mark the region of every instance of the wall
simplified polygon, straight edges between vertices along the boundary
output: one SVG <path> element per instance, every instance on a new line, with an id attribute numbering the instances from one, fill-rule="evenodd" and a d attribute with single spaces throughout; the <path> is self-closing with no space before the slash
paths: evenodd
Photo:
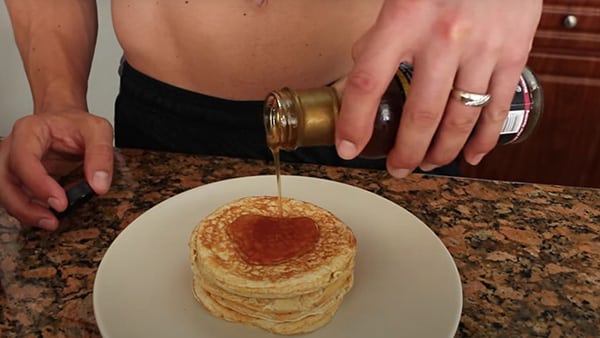
<path id="1" fill-rule="evenodd" d="M 7 10 L 3 1 L 0 5 L 0 136 L 6 136 L 10 131 L 14 122 L 19 118 L 32 112 L 31 94 L 15 42 Z M 118 78 L 117 69 L 121 51 L 114 34 L 110 13 L 110 1 L 97 1 L 99 20 L 99 28 L 97 46 L 89 82 L 88 97 L 88 104 L 91 112 L 113 121 L 113 109 L 114 101 L 118 88 Z"/>

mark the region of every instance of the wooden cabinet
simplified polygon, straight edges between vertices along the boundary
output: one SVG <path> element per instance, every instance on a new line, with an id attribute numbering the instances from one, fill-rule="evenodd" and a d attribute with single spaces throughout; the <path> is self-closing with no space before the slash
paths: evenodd
<path id="1" fill-rule="evenodd" d="M 519 144 L 496 147 L 476 168 L 461 162 L 463 174 L 470 177 L 579 186 L 600 187 L 600 0 L 545 0 L 542 16 L 528 64 L 537 75 L 543 88 L 545 100 L 543 114 L 538 126 L 530 138 Z"/>

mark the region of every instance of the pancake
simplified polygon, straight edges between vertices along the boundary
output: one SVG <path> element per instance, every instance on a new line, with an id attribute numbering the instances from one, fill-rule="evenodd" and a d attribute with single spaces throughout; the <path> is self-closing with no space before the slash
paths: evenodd
<path id="1" fill-rule="evenodd" d="M 244 297 L 228 293 L 211 283 L 209 283 L 204 280 L 194 280 L 194 288 L 200 287 L 214 299 L 219 298 L 218 303 L 230 308 L 235 307 L 241 313 L 267 319 L 294 320 L 306 313 L 322 307 L 333 298 L 337 297 L 340 291 L 352 285 L 352 271 L 347 271 L 345 276 L 330 285 L 319 291 L 295 297 L 287 298 L 260 298 Z"/>
<path id="2" fill-rule="evenodd" d="M 245 197 L 222 206 L 203 219 L 194 229 L 189 242 L 194 296 L 212 314 L 226 320 L 259 327 L 274 333 L 294 334 L 312 331 L 328 323 L 353 285 L 354 258 L 356 253 L 356 240 L 350 228 L 329 211 L 307 202 L 286 198 L 282 198 L 282 209 L 285 220 L 281 220 L 278 198 L 269 196 Z M 259 260 L 263 257 L 278 258 L 278 260 Z M 281 257 L 272 256 L 274 252 L 281 253 Z M 266 233 L 258 235 L 262 231 Z"/>
<path id="3" fill-rule="evenodd" d="M 229 298 L 215 294 L 203 287 L 202 283 L 194 283 L 194 297 L 203 304 L 207 302 L 214 303 L 212 306 L 218 307 L 223 311 L 231 312 L 229 316 L 239 316 L 258 323 L 261 322 L 271 325 L 277 323 L 294 325 L 310 317 L 331 317 L 338 307 L 343 298 L 353 285 L 353 276 L 350 276 L 342 281 L 334 293 L 317 306 L 310 308 L 300 308 L 294 309 L 286 306 L 287 311 L 271 311 L 268 309 L 269 305 L 265 306 L 266 310 L 253 310 L 246 300 L 233 301 Z M 283 301 L 289 304 L 296 302 L 296 300 L 278 299 L 262 299 L 271 302 Z M 229 321 L 240 322 L 240 320 L 231 320 Z M 277 308 L 277 304 L 271 307 Z"/>
<path id="4" fill-rule="evenodd" d="M 333 317 L 337 308 L 341 303 L 343 299 L 339 298 L 333 309 L 324 313 L 316 315 L 312 315 L 297 321 L 284 321 L 282 322 L 270 321 L 244 315 L 234 310 L 225 307 L 214 301 L 200 289 L 197 295 L 197 300 L 210 312 L 214 315 L 227 321 L 241 323 L 263 329 L 273 333 L 287 335 L 306 333 L 314 331 L 326 325 Z"/>
<path id="5" fill-rule="evenodd" d="M 278 298 L 295 296 L 319 290 L 338 278 L 348 266 L 356 253 L 356 242 L 352 231 L 344 223 L 331 213 L 315 205 L 302 201 L 283 198 L 283 212 L 286 217 L 311 217 L 319 227 L 319 238 L 313 251 L 282 264 L 274 265 L 250 265 L 237 252 L 234 242 L 230 240 L 226 230 L 227 226 L 235 221 L 241 215 L 254 215 L 275 216 L 279 214 L 277 197 L 249 197 L 238 200 L 221 207 L 204 219 L 193 231 L 190 245 L 193 268 L 228 292 L 246 296 L 250 295 L 266 297 L 273 293 Z"/>

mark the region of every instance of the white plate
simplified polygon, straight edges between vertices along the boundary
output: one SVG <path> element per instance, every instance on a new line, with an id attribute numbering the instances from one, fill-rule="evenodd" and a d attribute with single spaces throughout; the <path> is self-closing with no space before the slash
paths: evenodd
<path id="1" fill-rule="evenodd" d="M 358 247 L 355 272 L 355 285 L 329 324 L 305 337 L 357 337 L 364 338 L 387 337 L 452 337 L 458 327 L 462 305 L 462 292 L 459 274 L 452 258 L 442 243 L 428 227 L 400 206 L 373 193 L 349 185 L 327 180 L 296 176 L 282 176 L 282 195 L 311 202 L 331 211 L 352 228 L 357 238 Z M 228 323 L 209 314 L 193 297 L 191 287 L 191 273 L 188 261 L 188 239 L 194 227 L 200 220 L 219 206 L 241 197 L 256 195 L 276 195 L 276 180 L 273 175 L 231 179 L 200 186 L 163 201 L 143 214 L 128 226 L 109 247 L 97 271 L 93 295 L 95 316 L 101 333 L 106 338 L 158 337 L 203 338 L 244 337 L 274 337 L 265 331 L 234 323 Z"/>

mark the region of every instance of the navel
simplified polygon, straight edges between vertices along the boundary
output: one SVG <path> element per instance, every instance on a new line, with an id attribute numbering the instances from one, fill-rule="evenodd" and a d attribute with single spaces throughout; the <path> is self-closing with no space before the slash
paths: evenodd
<path id="1" fill-rule="evenodd" d="M 258 7 L 264 7 L 268 5 L 268 0 L 255 0 L 255 4 L 256 3 Z"/>

